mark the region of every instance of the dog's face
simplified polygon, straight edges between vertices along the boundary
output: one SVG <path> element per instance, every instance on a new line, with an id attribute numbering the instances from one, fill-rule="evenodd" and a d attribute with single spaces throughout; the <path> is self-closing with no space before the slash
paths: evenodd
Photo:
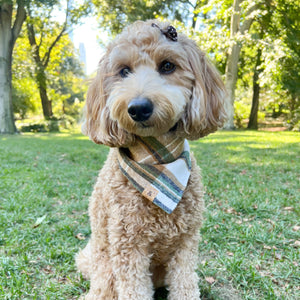
<path id="1" fill-rule="evenodd" d="M 222 126 L 226 118 L 225 101 L 225 89 L 218 73 L 206 60 L 205 56 L 198 48 L 195 43 L 183 35 L 179 35 L 177 42 L 164 34 L 169 24 L 156 21 L 138 21 L 127 28 L 109 45 L 106 53 L 99 64 L 98 73 L 91 86 L 87 95 L 86 120 L 82 130 L 88 134 L 93 141 L 111 146 L 127 146 L 134 142 L 135 136 L 160 136 L 171 130 L 180 136 L 190 139 L 195 139 L 204 136 Z"/>

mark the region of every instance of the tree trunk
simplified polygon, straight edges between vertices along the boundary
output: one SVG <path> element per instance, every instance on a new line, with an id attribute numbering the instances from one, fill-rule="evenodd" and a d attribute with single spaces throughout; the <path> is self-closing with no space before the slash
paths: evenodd
<path id="1" fill-rule="evenodd" d="M 49 100 L 47 92 L 47 81 L 44 67 L 40 64 L 37 68 L 39 69 L 36 72 L 36 79 L 38 86 L 40 97 L 42 105 L 43 113 L 45 119 L 48 120 L 52 117 L 53 117 L 52 106 L 52 101 Z"/>
<path id="2" fill-rule="evenodd" d="M 39 91 L 44 117 L 46 120 L 51 118 L 53 116 L 52 107 L 52 101 L 49 100 L 47 92 L 47 80 L 45 70 L 47 66 L 47 64 L 43 63 L 43 60 L 40 55 L 40 45 L 37 45 L 36 39 L 35 36 L 36 35 L 33 24 L 29 22 L 27 22 L 27 31 L 30 44 L 33 49 L 33 58 L 35 62 L 35 76 Z M 28 7 L 29 15 L 30 17 L 30 11 Z"/>
<path id="3" fill-rule="evenodd" d="M 0 39 L 0 80 L 0 134 L 12 134 L 16 132 L 16 127 L 14 121 L 12 102 L 12 96 L 11 75 L 11 49 L 7 49 L 8 53 L 4 56 L 2 52 L 4 44 L 2 39 Z"/>
<path id="4" fill-rule="evenodd" d="M 230 106 L 228 114 L 228 120 L 223 129 L 231 130 L 235 128 L 234 123 L 234 108 L 235 92 L 237 80 L 238 70 L 238 64 L 241 50 L 242 46 L 240 42 L 236 38 L 238 34 L 243 35 L 249 30 L 252 23 L 255 17 L 248 17 L 258 8 L 258 4 L 253 5 L 247 10 L 244 22 L 242 24 L 240 18 L 241 13 L 241 9 L 240 5 L 243 0 L 234 0 L 233 5 L 233 11 L 231 16 L 230 33 L 230 38 L 232 42 L 231 48 L 229 48 L 227 62 L 225 72 L 225 84 L 230 102 Z"/>
<path id="5" fill-rule="evenodd" d="M 13 6 L 10 2 L 2 3 L 1 1 L 0 10 L 0 134 L 14 134 L 17 130 L 14 121 L 12 101 L 12 75 L 11 71 L 12 65 L 12 53 L 15 42 L 21 30 L 24 21 L 26 17 L 26 13 L 24 8 L 24 4 L 22 0 L 18 0 L 16 5 L 18 5 L 13 26 L 12 27 Z"/>
<path id="6" fill-rule="evenodd" d="M 259 80 L 259 74 L 263 71 L 260 69 L 262 49 L 258 49 L 257 54 L 257 58 L 255 67 L 254 71 L 253 82 L 253 91 L 252 102 L 251 111 L 247 128 L 250 129 L 258 129 L 258 118 L 259 98 L 260 89 Z"/>
<path id="7" fill-rule="evenodd" d="M 14 121 L 12 105 L 12 90 L 11 81 L 12 77 L 11 73 L 12 53 L 12 33 L 11 29 L 12 9 L 12 5 L 6 4 L 0 5 L 0 133 L 3 134 L 7 133 L 12 134 L 16 132 L 16 129 Z"/>
<path id="8" fill-rule="evenodd" d="M 237 43 L 235 43 L 232 47 L 228 56 L 225 73 L 225 85 L 227 90 L 230 103 L 228 115 L 228 120 L 224 128 L 230 130 L 235 129 L 234 122 L 234 110 L 235 90 L 237 81 L 238 69 L 238 63 L 240 54 L 241 46 Z"/>
<path id="9" fill-rule="evenodd" d="M 230 38 L 232 42 L 232 46 L 229 50 L 226 67 L 225 74 L 225 85 L 227 90 L 230 103 L 230 110 L 228 113 L 228 120 L 224 127 L 226 129 L 231 130 L 235 128 L 234 123 L 234 109 L 235 89 L 237 80 L 238 68 L 238 64 L 240 53 L 241 47 L 239 43 L 234 39 L 239 31 L 240 19 L 240 13 L 241 9 L 240 4 L 241 0 L 234 0 L 233 7 L 233 11 L 231 16 L 230 33 Z"/>

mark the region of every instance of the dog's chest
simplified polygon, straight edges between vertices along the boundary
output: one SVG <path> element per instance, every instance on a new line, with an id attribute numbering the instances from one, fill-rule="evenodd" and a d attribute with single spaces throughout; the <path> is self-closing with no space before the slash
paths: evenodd
<path id="1" fill-rule="evenodd" d="M 146 241 L 151 245 L 155 251 L 163 250 L 173 246 L 179 241 L 183 234 L 187 234 L 192 228 L 199 228 L 201 224 L 203 208 L 202 191 L 202 187 L 200 183 L 200 177 L 197 170 L 192 170 L 189 184 L 177 208 L 170 214 L 167 213 L 145 198 L 139 193 L 122 173 L 117 164 L 112 152 L 108 158 L 109 164 L 106 164 L 99 174 L 96 190 L 101 191 L 103 197 L 97 197 L 102 203 L 99 207 L 106 206 L 106 217 L 113 226 L 116 222 L 121 226 L 116 226 L 122 231 L 121 235 L 126 239 L 138 241 L 142 240 Z"/>

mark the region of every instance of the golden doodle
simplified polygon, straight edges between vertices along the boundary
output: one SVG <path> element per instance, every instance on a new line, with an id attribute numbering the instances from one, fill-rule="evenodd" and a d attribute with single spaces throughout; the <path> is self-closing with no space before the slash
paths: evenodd
<path id="1" fill-rule="evenodd" d="M 108 157 L 99 175 L 90 200 L 89 211 L 92 232 L 90 240 L 85 248 L 76 257 L 77 266 L 84 276 L 90 280 L 90 289 L 84 299 L 117 299 L 148 300 L 153 299 L 155 289 L 159 287 L 167 287 L 169 300 L 195 300 L 200 298 L 196 269 L 198 264 L 199 230 L 204 209 L 203 194 L 200 171 L 190 150 L 187 140 L 194 140 L 205 136 L 223 126 L 226 116 L 226 95 L 225 88 L 217 71 L 207 60 L 204 53 L 197 47 L 196 43 L 182 34 L 177 34 L 176 29 L 168 23 L 151 20 L 146 22 L 138 21 L 129 26 L 108 45 L 107 50 L 100 62 L 97 74 L 88 91 L 86 106 L 86 118 L 82 130 L 96 143 L 111 147 Z"/>

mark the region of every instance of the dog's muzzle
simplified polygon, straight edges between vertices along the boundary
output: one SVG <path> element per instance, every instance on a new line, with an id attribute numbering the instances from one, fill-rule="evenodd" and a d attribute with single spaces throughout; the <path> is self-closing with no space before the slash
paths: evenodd
<path id="1" fill-rule="evenodd" d="M 128 108 L 128 113 L 133 120 L 137 122 L 143 122 L 149 119 L 151 116 L 153 112 L 153 104 L 149 99 L 145 98 L 135 98 L 129 103 Z"/>

